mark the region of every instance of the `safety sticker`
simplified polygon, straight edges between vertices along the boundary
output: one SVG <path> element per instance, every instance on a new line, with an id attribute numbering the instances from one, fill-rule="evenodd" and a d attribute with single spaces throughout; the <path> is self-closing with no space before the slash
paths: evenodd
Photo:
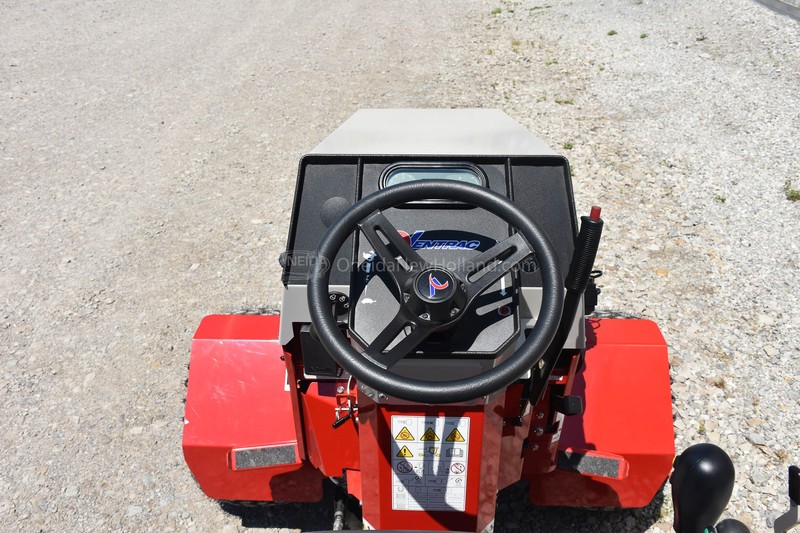
<path id="1" fill-rule="evenodd" d="M 434 417 L 393 415 L 391 423 L 392 445 L 392 509 L 414 511 L 465 511 L 468 462 L 469 430 L 469 417 Z"/>
<path id="2" fill-rule="evenodd" d="M 403 446 L 400 450 L 396 455 L 398 457 L 413 457 L 413 453 L 411 452 L 407 446 Z"/>
<path id="3" fill-rule="evenodd" d="M 435 430 L 431 427 L 432 428 L 428 428 L 420 439 L 422 441 L 438 441 L 440 440 L 438 436 L 436 434 Z"/>
<path id="4" fill-rule="evenodd" d="M 446 439 L 447 442 L 465 442 L 464 438 L 459 431 L 458 428 L 454 428 L 450 433 Z"/>
<path id="5" fill-rule="evenodd" d="M 411 441 L 415 440 L 413 436 L 408 429 L 409 428 L 403 427 L 400 431 L 395 437 L 396 442 L 397 441 Z"/>

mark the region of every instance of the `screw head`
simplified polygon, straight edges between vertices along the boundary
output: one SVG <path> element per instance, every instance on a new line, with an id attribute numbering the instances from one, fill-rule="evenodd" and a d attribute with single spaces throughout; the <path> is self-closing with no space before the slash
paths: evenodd
<path id="1" fill-rule="evenodd" d="M 338 386 L 337 389 L 336 388 L 338 394 L 342 394 L 344 391 L 345 390 L 343 386 Z"/>

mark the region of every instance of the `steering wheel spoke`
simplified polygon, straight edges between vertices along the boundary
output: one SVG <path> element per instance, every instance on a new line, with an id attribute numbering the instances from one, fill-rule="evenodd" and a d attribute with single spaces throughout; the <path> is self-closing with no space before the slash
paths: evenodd
<path id="1" fill-rule="evenodd" d="M 421 258 L 401 236 L 396 228 L 388 220 L 381 211 L 377 211 L 357 224 L 371 245 L 374 251 L 383 262 L 388 272 L 403 290 L 407 281 L 413 274 L 422 270 L 428 266 L 427 262 Z M 389 244 L 393 247 L 396 253 L 390 251 Z M 382 236 L 389 240 L 387 245 Z"/>
<path id="2" fill-rule="evenodd" d="M 364 354 L 370 361 L 384 369 L 389 369 L 406 356 L 434 331 L 435 327 L 412 320 L 402 310 L 393 319 L 370 344 Z M 404 333 L 408 326 L 412 330 L 393 346 L 384 352 L 398 336 Z"/>
<path id="3" fill-rule="evenodd" d="M 521 235 L 517 233 L 503 240 L 476 257 L 464 263 L 456 272 L 464 280 L 468 304 L 477 296 L 502 277 L 506 275 L 512 268 L 533 253 L 530 247 Z"/>

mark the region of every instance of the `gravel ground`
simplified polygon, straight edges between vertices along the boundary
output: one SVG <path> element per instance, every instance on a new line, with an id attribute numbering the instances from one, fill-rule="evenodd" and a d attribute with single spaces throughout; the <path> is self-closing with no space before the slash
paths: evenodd
<path id="1" fill-rule="evenodd" d="M 278 253 L 283 250 L 298 158 L 354 111 L 364 107 L 500 107 L 571 159 L 579 212 L 602 204 L 607 228 L 597 266 L 605 270 L 600 310 L 651 317 L 660 324 L 671 347 L 677 448 L 704 441 L 717 442 L 732 454 L 739 476 L 728 513 L 762 532 L 785 507 L 786 465 L 800 463 L 800 280 L 800 202 L 789 201 L 789 189 L 800 189 L 800 25 L 747 0 L 659 2 L 644 0 L 567 1 L 293 2 L 275 6 L 256 1 L 86 2 L 0 2 L 0 335 L 0 445 L 0 529 L 4 531 L 238 531 L 247 526 L 314 529 L 328 527 L 329 502 L 233 514 L 201 495 L 184 465 L 180 449 L 183 387 L 191 335 L 203 314 L 279 303 Z M 603 513 L 536 509 L 526 505 L 522 486 L 501 494 L 498 531 L 669 531 L 672 507 L 668 493 L 645 510 Z"/>

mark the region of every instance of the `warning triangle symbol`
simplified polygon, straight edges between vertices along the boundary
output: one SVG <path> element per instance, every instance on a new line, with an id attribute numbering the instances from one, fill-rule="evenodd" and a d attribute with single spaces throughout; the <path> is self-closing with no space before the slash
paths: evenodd
<path id="1" fill-rule="evenodd" d="M 413 453 L 411 452 L 407 446 L 403 446 L 397 454 L 397 457 L 407 457 L 405 458 L 413 457 Z"/>
<path id="2" fill-rule="evenodd" d="M 421 438 L 419 439 L 422 441 L 438 441 L 440 440 L 438 436 L 436 434 L 433 428 L 428 428 Z"/>
<path id="3" fill-rule="evenodd" d="M 464 438 L 457 428 L 454 428 L 450 433 L 446 439 L 447 442 L 465 442 Z"/>
<path id="4" fill-rule="evenodd" d="M 410 432 L 407 427 L 404 426 L 400 432 L 399 432 L 395 438 L 395 440 L 402 441 L 413 441 L 414 439 L 413 435 Z"/>

